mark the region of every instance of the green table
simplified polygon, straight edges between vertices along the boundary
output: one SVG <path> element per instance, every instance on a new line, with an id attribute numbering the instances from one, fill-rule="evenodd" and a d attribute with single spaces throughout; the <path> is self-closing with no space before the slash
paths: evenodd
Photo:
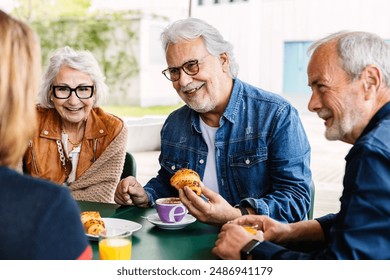
<path id="1" fill-rule="evenodd" d="M 190 260 L 217 259 L 211 252 L 212 247 L 213 248 L 219 232 L 219 227 L 208 225 L 197 221 L 182 229 L 172 230 L 161 229 L 148 222 L 144 217 L 156 213 L 156 210 L 152 208 L 141 208 L 125 206 L 121 206 L 114 204 L 78 201 L 81 211 L 99 211 L 102 217 L 118 218 L 132 221 L 141 224 L 142 228 L 134 233 L 132 238 L 133 242 L 132 253 L 132 259 L 139 260 L 150 260 L 154 259 L 161 260 Z M 94 259 L 99 258 L 97 241 L 90 241 L 93 249 Z"/>

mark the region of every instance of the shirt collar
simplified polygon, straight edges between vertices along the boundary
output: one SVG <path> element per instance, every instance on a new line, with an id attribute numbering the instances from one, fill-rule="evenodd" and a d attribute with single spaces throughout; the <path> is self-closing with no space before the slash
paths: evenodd
<path id="1" fill-rule="evenodd" d="M 233 79 L 233 89 L 227 106 L 222 116 L 232 123 L 234 123 L 237 115 L 238 115 L 240 105 L 242 100 L 243 92 L 243 85 L 242 81 L 236 78 L 237 79 Z M 199 133 L 201 133 L 199 117 L 199 113 L 198 113 L 193 110 L 192 109 L 191 123 L 193 128 Z"/>
<path id="2" fill-rule="evenodd" d="M 40 108 L 39 110 L 43 112 L 43 117 L 44 119 L 40 128 L 40 136 L 47 138 L 60 140 L 62 131 L 61 126 L 61 118 L 56 109 L 46 109 Z M 89 140 L 105 136 L 108 132 L 107 127 L 99 117 L 102 111 L 100 108 L 93 108 L 90 113 L 86 122 L 86 126 L 85 133 L 84 137 Z"/>
<path id="3" fill-rule="evenodd" d="M 237 115 L 238 115 L 240 106 L 241 103 L 244 90 L 243 89 L 243 85 L 242 81 L 237 78 L 233 80 L 233 88 L 228 105 L 227 106 L 223 115 L 226 119 L 232 123 L 234 123 Z"/>
<path id="4" fill-rule="evenodd" d="M 360 138 L 371 131 L 376 125 L 378 122 L 385 118 L 390 118 L 390 102 L 388 102 L 374 115 L 365 128 L 359 138 Z"/>

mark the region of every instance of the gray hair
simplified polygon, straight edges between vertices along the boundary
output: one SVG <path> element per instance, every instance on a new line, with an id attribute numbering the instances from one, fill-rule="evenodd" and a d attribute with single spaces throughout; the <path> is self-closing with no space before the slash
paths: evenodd
<path id="1" fill-rule="evenodd" d="M 69 47 L 65 47 L 55 51 L 49 60 L 49 64 L 43 78 L 41 86 L 38 93 L 38 102 L 42 107 L 49 108 L 54 108 L 53 102 L 50 101 L 50 93 L 51 87 L 55 78 L 58 74 L 61 67 L 65 65 L 84 73 L 90 76 L 95 86 L 95 96 L 94 107 L 99 106 L 97 105 L 109 95 L 109 89 L 105 82 L 105 78 L 96 59 L 90 51 L 76 51 Z"/>
<path id="2" fill-rule="evenodd" d="M 161 35 L 162 46 L 165 52 L 169 44 L 173 44 L 177 43 L 181 40 L 194 40 L 200 37 L 202 37 L 205 44 L 206 48 L 210 54 L 216 57 L 225 52 L 229 58 L 229 75 L 234 79 L 238 73 L 238 66 L 233 53 L 233 45 L 225 40 L 217 29 L 202 20 L 195 18 L 186 18 L 188 19 L 179 20 L 168 26 Z"/>
<path id="3" fill-rule="evenodd" d="M 330 35 L 312 44 L 309 48 L 308 52 L 313 52 L 318 48 L 336 40 L 338 54 L 340 58 L 342 68 L 349 76 L 352 81 L 358 79 L 366 66 L 371 65 L 376 65 L 381 71 L 383 75 L 383 81 L 387 87 L 390 87 L 390 45 L 381 38 L 375 34 L 366 32 L 352 32 L 342 31 Z"/>

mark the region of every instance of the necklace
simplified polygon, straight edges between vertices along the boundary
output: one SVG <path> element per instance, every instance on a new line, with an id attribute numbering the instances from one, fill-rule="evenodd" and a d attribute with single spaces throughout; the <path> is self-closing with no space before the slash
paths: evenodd
<path id="1" fill-rule="evenodd" d="M 68 140 L 70 144 L 74 147 L 76 147 L 81 144 L 82 140 L 78 141 L 79 142 L 74 142 L 70 140 L 69 134 L 66 133 L 65 129 L 62 129 L 63 134 L 67 134 L 68 136 Z"/>
<path id="2" fill-rule="evenodd" d="M 77 146 L 82 142 L 80 141 L 75 143 L 71 141 L 69 137 L 68 136 L 68 140 L 70 143 L 71 144 L 75 147 Z"/>

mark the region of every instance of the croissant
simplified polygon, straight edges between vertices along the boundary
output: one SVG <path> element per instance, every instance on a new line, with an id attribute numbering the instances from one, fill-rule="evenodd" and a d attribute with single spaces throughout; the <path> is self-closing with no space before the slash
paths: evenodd
<path id="1" fill-rule="evenodd" d="M 180 169 L 172 176 L 170 180 L 170 184 L 178 190 L 187 186 L 191 189 L 199 196 L 201 195 L 202 191 L 200 187 L 200 184 L 201 180 L 199 174 L 193 170 L 185 168 L 181 168 L 183 169 Z"/>
<path id="2" fill-rule="evenodd" d="M 85 211 L 81 213 L 81 220 L 84 227 L 85 231 L 87 234 L 98 235 L 101 231 L 105 229 L 105 225 L 98 211 Z"/>

